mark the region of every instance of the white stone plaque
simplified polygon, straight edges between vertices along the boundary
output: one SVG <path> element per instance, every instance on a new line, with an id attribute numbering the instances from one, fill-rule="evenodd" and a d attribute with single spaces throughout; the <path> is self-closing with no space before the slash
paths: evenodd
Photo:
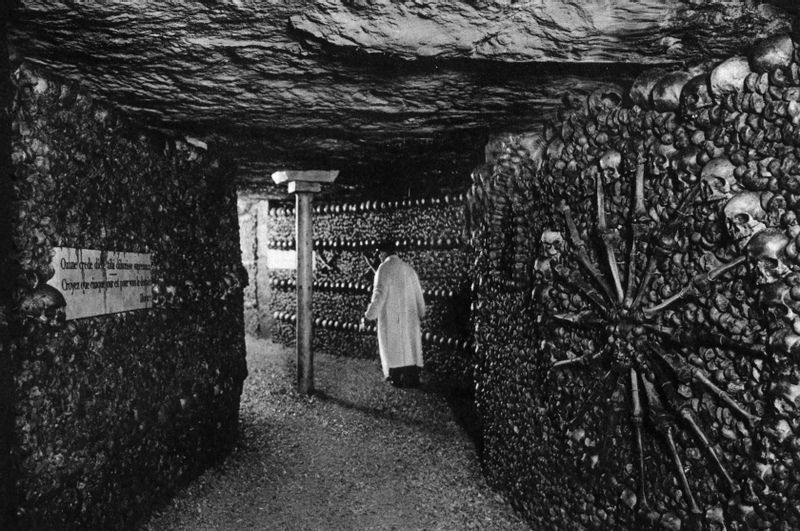
<path id="1" fill-rule="evenodd" d="M 295 270 L 297 257 L 295 250 L 282 250 L 268 249 L 266 253 L 267 267 L 270 269 L 280 269 Z M 312 252 L 312 268 L 316 270 L 316 252 Z"/>
<path id="2" fill-rule="evenodd" d="M 67 304 L 65 310 L 67 319 L 76 319 L 93 316 L 148 308 L 152 307 L 151 253 L 133 253 L 56 247 L 52 265 L 55 270 L 55 275 L 48 283 L 60 291 L 63 295 Z"/>

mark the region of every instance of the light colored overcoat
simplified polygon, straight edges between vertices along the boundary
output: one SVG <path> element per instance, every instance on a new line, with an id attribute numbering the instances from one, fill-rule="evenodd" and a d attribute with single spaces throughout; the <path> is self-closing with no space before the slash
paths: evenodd
<path id="1" fill-rule="evenodd" d="M 365 315 L 366 319 L 377 319 L 378 340 L 381 363 L 384 376 L 388 377 L 390 368 L 394 368 L 414 365 L 423 367 L 420 321 L 425 316 L 425 304 L 418 276 L 412 267 L 395 255 L 390 255 L 381 263 L 376 272 L 372 297 Z"/>

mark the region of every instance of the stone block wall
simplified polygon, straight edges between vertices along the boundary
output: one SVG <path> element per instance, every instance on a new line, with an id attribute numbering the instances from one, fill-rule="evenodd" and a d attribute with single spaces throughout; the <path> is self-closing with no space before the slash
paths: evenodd
<path id="1" fill-rule="evenodd" d="M 243 263 L 249 280 L 248 285 L 244 292 L 244 320 L 246 333 L 261 338 L 270 338 L 272 329 L 272 313 L 270 306 L 272 291 L 268 265 L 266 259 L 266 251 L 268 243 L 267 235 L 269 222 L 268 217 L 269 200 L 261 193 L 241 189 L 238 194 L 238 204 L 240 235 L 240 245 Z"/>

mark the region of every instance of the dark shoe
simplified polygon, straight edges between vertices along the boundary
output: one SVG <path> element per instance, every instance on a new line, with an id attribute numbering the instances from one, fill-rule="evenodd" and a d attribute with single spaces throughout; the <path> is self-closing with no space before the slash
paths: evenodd
<path id="1" fill-rule="evenodd" d="M 389 377 L 386 379 L 395 387 L 401 388 L 405 386 L 405 381 L 404 374 L 402 368 L 396 368 L 392 369 L 389 369 Z"/>
<path id="2" fill-rule="evenodd" d="M 407 387 L 415 388 L 419 387 L 420 383 L 420 368 L 415 366 L 407 368 L 406 376 L 406 383 Z"/>

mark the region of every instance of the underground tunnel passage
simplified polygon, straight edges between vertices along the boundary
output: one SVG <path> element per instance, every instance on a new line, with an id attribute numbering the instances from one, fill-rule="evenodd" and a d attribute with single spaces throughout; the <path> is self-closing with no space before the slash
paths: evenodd
<path id="1" fill-rule="evenodd" d="M 177 0 L 145 9 L 128 2 L 24 0 L 2 4 L 2 22 L 2 256 L 3 355 L 0 370 L 0 529 L 800 529 L 800 288 L 799 229 L 800 39 L 793 2 L 728 1 L 518 2 Z M 379 272 L 394 254 L 412 267 L 420 285 L 421 383 L 417 388 L 392 386 L 379 356 L 382 321 L 364 320 L 380 291 Z M 276 182 L 273 175 L 337 175 L 326 183 Z M 308 329 L 312 364 L 296 338 Z M 302 257 L 311 258 L 309 279 L 299 274 Z M 300 377 L 312 366 L 312 386 L 304 391 Z M 299 207 L 298 192 L 311 194 L 309 208 Z M 307 307 L 297 300 L 301 291 L 313 294 Z M 314 227 L 301 236 L 303 218 Z"/>

